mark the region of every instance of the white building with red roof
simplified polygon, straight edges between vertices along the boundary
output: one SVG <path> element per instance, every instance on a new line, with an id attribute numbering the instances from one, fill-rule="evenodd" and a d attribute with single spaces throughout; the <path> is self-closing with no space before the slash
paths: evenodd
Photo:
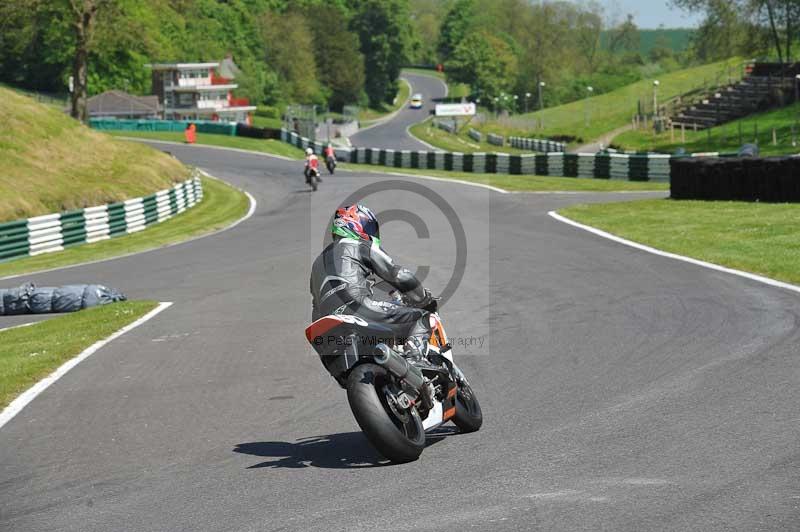
<path id="1" fill-rule="evenodd" d="M 246 98 L 233 98 L 233 92 L 238 86 L 233 79 L 219 76 L 220 62 L 207 62 L 205 63 L 162 63 L 147 65 L 152 71 L 152 91 L 158 98 L 163 108 L 164 118 L 182 120 L 206 120 L 246 123 L 251 124 L 251 113 L 256 110 L 256 106 L 251 106 Z M 235 70 L 228 66 L 225 70 L 227 75 L 234 75 Z"/>

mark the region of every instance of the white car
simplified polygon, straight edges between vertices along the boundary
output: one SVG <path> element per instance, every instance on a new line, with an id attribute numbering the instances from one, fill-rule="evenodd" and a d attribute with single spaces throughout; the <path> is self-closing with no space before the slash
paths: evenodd
<path id="1" fill-rule="evenodd" d="M 412 96 L 410 103 L 410 108 L 417 109 L 422 108 L 423 104 L 422 94 L 417 93 Z"/>

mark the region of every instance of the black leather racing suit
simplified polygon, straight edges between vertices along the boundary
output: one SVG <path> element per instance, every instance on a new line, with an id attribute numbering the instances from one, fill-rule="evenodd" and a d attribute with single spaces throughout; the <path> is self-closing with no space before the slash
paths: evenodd
<path id="1" fill-rule="evenodd" d="M 375 244 L 362 240 L 334 237 L 334 242 L 325 248 L 313 263 L 310 281 L 310 289 L 313 300 L 312 318 L 316 320 L 324 316 L 334 314 L 351 314 L 360 316 L 366 320 L 383 324 L 392 329 L 398 342 L 404 342 L 410 338 L 417 338 L 423 345 L 427 345 L 431 330 L 427 311 L 372 299 L 372 291 L 367 279 L 372 273 L 386 281 L 405 295 L 411 304 L 422 307 L 431 303 L 430 296 L 410 270 L 394 264 L 393 260 Z"/>

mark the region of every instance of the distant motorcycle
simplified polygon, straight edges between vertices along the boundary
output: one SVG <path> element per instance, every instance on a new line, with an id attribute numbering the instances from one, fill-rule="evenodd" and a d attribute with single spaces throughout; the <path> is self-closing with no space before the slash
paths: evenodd
<path id="1" fill-rule="evenodd" d="M 337 164 L 336 161 L 335 157 L 330 156 L 326 158 L 326 166 L 330 174 L 333 175 Z"/>
<path id="2" fill-rule="evenodd" d="M 318 187 L 318 184 L 321 180 L 318 168 L 312 168 L 307 166 L 305 170 L 306 183 L 310 185 L 313 191 L 317 191 Z"/>

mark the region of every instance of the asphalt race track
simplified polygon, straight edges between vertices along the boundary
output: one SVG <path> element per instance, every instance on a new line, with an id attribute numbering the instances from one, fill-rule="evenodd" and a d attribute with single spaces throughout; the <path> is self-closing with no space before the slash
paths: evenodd
<path id="1" fill-rule="evenodd" d="M 446 96 L 447 86 L 440 80 L 431 76 L 417 75 L 405 72 L 402 76 L 407 79 L 412 88 L 411 95 L 418 93 L 423 94 L 423 107 L 419 109 L 412 109 L 406 104 L 392 119 L 374 126 L 366 128 L 350 138 L 352 145 L 359 147 L 370 147 L 403 150 L 424 150 L 435 149 L 411 136 L 408 132 L 408 127 L 426 119 L 435 106 L 435 100 Z"/>
<path id="2" fill-rule="evenodd" d="M 797 530 L 800 523 L 798 295 L 745 279 L 648 254 L 594 236 L 548 217 L 547 211 L 577 202 L 639 198 L 642 194 L 501 194 L 481 188 L 430 180 L 342 172 L 325 179 L 318 194 L 307 192 L 299 163 L 201 147 L 169 147 L 177 156 L 251 192 L 259 200 L 255 216 L 232 230 L 177 246 L 122 259 L 28 277 L 39 284 L 98 282 L 119 288 L 132 297 L 175 302 L 173 307 L 89 357 L 41 395 L 0 430 L 0 531 L 134 531 L 533 530 Z M 441 429 L 416 463 L 388 466 L 368 447 L 348 409 L 345 395 L 326 373 L 302 334 L 311 314 L 307 275 L 333 207 L 366 184 L 375 188 L 367 203 L 390 219 L 383 227 L 385 248 L 406 264 L 431 267 L 425 283 L 439 293 L 450 279 L 458 252 L 450 222 L 464 226 L 467 258 L 462 281 L 442 312 L 459 361 L 481 399 L 486 421 L 481 432 L 465 435 Z M 418 239 L 407 212 L 418 215 L 427 228 Z M 435 206 L 436 193 L 447 202 Z"/>

